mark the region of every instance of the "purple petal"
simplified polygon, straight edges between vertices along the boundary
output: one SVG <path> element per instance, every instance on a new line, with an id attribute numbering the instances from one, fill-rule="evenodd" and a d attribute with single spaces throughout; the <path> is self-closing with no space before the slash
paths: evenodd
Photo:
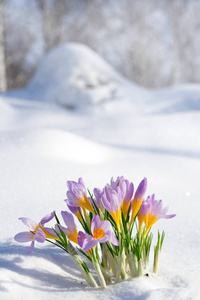
<path id="1" fill-rule="evenodd" d="M 68 187 L 69 185 L 69 190 L 72 194 L 73 196 L 77 198 L 81 198 L 82 196 L 86 194 L 86 190 L 84 185 L 82 180 L 81 182 L 79 178 L 79 183 L 77 183 L 73 181 L 69 182 Z"/>
<path id="2" fill-rule="evenodd" d="M 94 215 L 91 223 L 91 230 L 93 234 L 94 229 L 97 229 L 101 228 L 101 223 L 99 215 Z"/>
<path id="3" fill-rule="evenodd" d="M 162 215 L 166 215 L 166 214 L 169 209 L 168 205 L 167 207 L 165 207 L 162 211 Z"/>
<path id="4" fill-rule="evenodd" d="M 107 220 L 102 221 L 100 222 L 100 226 L 97 228 L 102 229 L 103 229 L 103 230 L 106 235 L 109 230 L 113 230 L 112 229 L 111 223 Z"/>
<path id="5" fill-rule="evenodd" d="M 98 239 L 93 239 L 92 236 L 88 235 L 88 236 L 83 242 L 82 249 L 83 251 L 87 251 L 89 250 L 95 246 L 96 246 L 99 241 Z"/>
<path id="6" fill-rule="evenodd" d="M 81 247 L 82 247 L 84 239 L 85 239 L 86 235 L 84 232 L 80 231 L 78 233 L 78 243 L 80 246 Z"/>
<path id="7" fill-rule="evenodd" d="M 145 177 L 140 183 L 136 191 L 134 199 L 139 199 L 143 198 L 144 195 L 146 191 L 147 187 L 147 180 Z"/>
<path id="8" fill-rule="evenodd" d="M 83 187 L 86 191 L 86 188 L 82 178 L 81 177 L 78 179 L 78 183 L 83 186 Z"/>
<path id="9" fill-rule="evenodd" d="M 103 193 L 103 191 L 97 188 L 96 187 L 93 191 L 95 197 L 95 201 L 94 199 L 96 206 L 97 204 L 98 209 L 100 206 L 100 201 L 102 197 Z"/>
<path id="10" fill-rule="evenodd" d="M 30 241 L 32 241 L 34 237 L 33 233 L 32 233 L 28 231 L 26 232 L 21 232 L 15 235 L 14 240 L 15 238 L 15 241 L 22 243 Z"/>
<path id="11" fill-rule="evenodd" d="M 123 196 L 119 186 L 117 187 L 117 191 L 110 189 L 106 186 L 104 189 L 104 193 L 102 197 L 102 203 L 103 205 L 108 211 L 113 212 L 119 209 L 123 200 Z"/>
<path id="12" fill-rule="evenodd" d="M 107 232 L 107 234 L 109 237 L 109 241 L 116 246 L 119 246 L 119 242 L 116 237 L 113 231 L 111 230 Z"/>
<path id="13" fill-rule="evenodd" d="M 77 196 L 74 195 L 71 191 L 67 191 L 67 197 L 66 201 L 69 205 L 74 206 L 72 205 L 76 206 L 77 204 Z M 80 196 L 79 197 L 80 199 Z"/>
<path id="14" fill-rule="evenodd" d="M 40 222 L 40 223 L 42 226 L 46 223 L 53 219 L 54 217 L 54 212 L 51 212 L 51 213 L 47 215 L 43 218 L 42 219 Z"/>
<path id="15" fill-rule="evenodd" d="M 45 231 L 46 230 L 50 235 L 54 235 L 53 236 L 57 237 L 57 236 L 53 229 L 48 227 L 43 227 Z"/>
<path id="16" fill-rule="evenodd" d="M 109 240 L 109 236 L 107 235 L 105 235 L 105 236 L 99 239 L 97 239 L 98 242 L 103 243 L 107 242 Z"/>
<path id="17" fill-rule="evenodd" d="M 162 200 L 158 201 L 154 206 L 154 208 L 152 212 L 154 215 L 159 216 L 161 215 L 162 207 Z"/>
<path id="18" fill-rule="evenodd" d="M 107 197 L 103 195 L 101 200 L 104 207 L 107 211 L 111 211 L 111 207 L 110 202 L 109 202 Z"/>
<path id="19" fill-rule="evenodd" d="M 118 178 L 119 185 L 118 183 L 115 189 L 117 190 L 117 186 L 119 186 L 123 196 L 123 198 L 126 194 L 127 189 L 126 184 L 124 177 L 120 177 L 122 178 Z"/>
<path id="20" fill-rule="evenodd" d="M 79 206 L 71 206 L 67 204 L 68 207 L 71 212 L 76 215 L 77 214 L 79 213 L 80 208 L 77 207 Z M 67 202 L 66 199 L 65 201 Z"/>
<path id="21" fill-rule="evenodd" d="M 32 251 L 34 247 L 34 243 L 36 242 L 32 241 L 31 245 L 27 253 L 28 254 Z"/>
<path id="22" fill-rule="evenodd" d="M 73 216 L 72 214 L 66 211 L 61 211 L 61 214 L 65 223 L 67 227 L 69 227 L 70 230 L 72 230 L 76 229 L 76 227 Z"/>
<path id="23" fill-rule="evenodd" d="M 168 219 L 172 218 L 176 216 L 176 214 L 171 214 L 173 215 L 164 215 L 160 218 Z"/>
<path id="24" fill-rule="evenodd" d="M 36 227 L 37 227 L 37 223 L 32 220 L 28 218 L 26 218 L 22 217 L 24 218 L 19 218 L 19 220 L 20 220 L 27 226 L 28 226 L 31 231 L 35 231 Z"/>
<path id="25" fill-rule="evenodd" d="M 126 193 L 124 199 L 124 201 L 128 203 L 129 202 L 131 201 L 133 194 L 134 190 L 134 186 L 133 183 L 130 183 L 130 185 L 127 179 L 126 181 Z"/>
<path id="26" fill-rule="evenodd" d="M 45 233 L 43 232 L 41 228 L 38 227 L 35 233 L 34 237 L 37 242 L 43 243 L 46 239 Z"/>
<path id="27" fill-rule="evenodd" d="M 55 231 L 59 234 L 61 234 L 60 229 L 67 235 L 71 233 L 71 231 L 63 226 L 59 224 L 59 227 L 56 223 L 55 227 Z"/>
<path id="28" fill-rule="evenodd" d="M 94 247 L 98 242 L 98 240 L 97 239 L 93 239 L 93 237 L 92 236 L 87 234 L 80 231 L 78 234 L 78 242 L 80 246 L 83 251 L 86 251 Z"/>

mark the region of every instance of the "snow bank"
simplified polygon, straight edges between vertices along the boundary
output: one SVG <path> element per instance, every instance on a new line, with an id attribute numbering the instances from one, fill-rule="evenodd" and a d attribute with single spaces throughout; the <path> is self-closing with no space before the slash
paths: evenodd
<path id="1" fill-rule="evenodd" d="M 35 74 L 27 87 L 21 91 L 15 92 L 15 96 L 48 102 L 61 104 L 68 108 L 78 108 L 90 105 L 94 105 L 127 97 L 126 85 L 130 83 L 127 81 L 99 56 L 86 46 L 80 44 L 71 43 L 59 46 L 49 52 L 47 56 L 42 61 Z M 132 86 L 137 92 L 143 90 L 136 86 Z M 8 93 L 8 95 L 13 95 L 13 93 Z"/>
<path id="2" fill-rule="evenodd" d="M 186 84 L 184 85 L 176 86 L 172 88 L 164 89 L 159 90 L 154 93 L 154 98 L 153 102 L 158 105 L 157 109 L 155 109 L 155 112 L 164 113 L 189 112 L 187 111 L 199 111 L 200 109 L 200 85 L 198 84 Z"/>

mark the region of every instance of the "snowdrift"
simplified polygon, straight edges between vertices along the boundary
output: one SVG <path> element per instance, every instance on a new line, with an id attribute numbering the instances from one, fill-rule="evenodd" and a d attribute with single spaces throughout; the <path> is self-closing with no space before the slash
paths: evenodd
<path id="1" fill-rule="evenodd" d="M 90 105 L 94 105 L 127 97 L 127 87 L 131 84 L 126 80 L 97 54 L 87 47 L 81 44 L 70 43 L 57 47 L 48 53 L 41 63 L 27 87 L 21 91 L 15 92 L 15 96 L 52 103 L 60 104 L 68 108 L 78 108 Z M 137 92 L 143 89 L 133 84 L 131 88 L 136 90 Z M 12 93 L 8 93 L 8 95 L 13 95 Z"/>

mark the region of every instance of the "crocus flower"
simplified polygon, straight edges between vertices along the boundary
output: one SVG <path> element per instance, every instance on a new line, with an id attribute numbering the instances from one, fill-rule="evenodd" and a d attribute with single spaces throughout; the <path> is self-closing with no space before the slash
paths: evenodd
<path id="1" fill-rule="evenodd" d="M 124 178 L 124 176 L 118 176 L 115 182 L 112 177 L 111 180 L 111 184 L 106 186 L 110 188 L 111 188 L 117 191 L 118 186 L 119 187 L 121 191 L 123 198 L 122 205 L 122 209 L 125 217 L 126 217 L 129 209 L 129 207 L 131 204 L 131 202 L 134 190 L 134 185 Z"/>
<path id="2" fill-rule="evenodd" d="M 152 226 L 154 224 L 160 219 L 162 218 L 167 219 L 172 218 L 176 216 L 176 214 L 167 215 L 168 207 L 163 208 L 162 200 L 157 201 L 156 199 L 155 201 L 155 196 L 153 193 L 153 195 L 148 197 L 146 201 L 142 204 L 141 209 L 138 215 L 138 218 L 140 226 L 141 226 L 143 222 L 145 223 L 146 231 L 147 232 Z"/>
<path id="3" fill-rule="evenodd" d="M 78 181 L 78 183 L 73 181 L 67 181 L 67 186 L 69 190 L 67 192 L 67 197 L 66 201 L 69 206 L 81 207 L 84 209 L 88 210 L 94 214 L 95 214 L 94 210 L 87 196 L 87 193 L 86 188 L 82 179 L 83 178 L 79 178 Z"/>
<path id="4" fill-rule="evenodd" d="M 145 177 L 140 183 L 136 191 L 132 204 L 132 214 L 130 223 L 131 225 L 133 221 L 138 213 L 140 208 L 142 204 L 143 198 L 147 188 L 147 180 Z"/>
<path id="5" fill-rule="evenodd" d="M 119 186 L 116 187 L 116 190 L 114 190 L 111 186 L 111 188 L 107 186 L 104 188 L 104 192 L 101 200 L 104 207 L 110 214 L 114 220 L 118 228 L 119 229 L 120 229 L 121 215 L 121 207 L 123 199 L 122 191 L 121 190 Z"/>
<path id="6" fill-rule="evenodd" d="M 145 219 L 148 217 L 150 210 L 150 204 L 149 199 L 150 201 L 150 196 L 148 196 L 148 198 L 144 201 L 143 201 L 137 216 L 139 223 L 139 233 L 141 233 L 142 229 L 142 225 L 144 221 L 145 223 Z"/>
<path id="7" fill-rule="evenodd" d="M 81 208 L 80 207 L 67 205 L 70 211 L 75 215 L 76 215 L 76 217 L 80 220 L 82 220 L 81 213 L 80 214 Z"/>
<path id="8" fill-rule="evenodd" d="M 109 241 L 113 244 L 117 246 L 119 245 L 119 243 L 115 235 L 109 220 L 101 221 L 99 215 L 94 215 L 91 224 L 91 229 L 92 235 L 90 235 L 81 231 L 79 231 L 78 236 L 78 242 L 80 246 L 83 251 L 87 251 L 96 246 L 98 242 L 103 243 Z"/>
<path id="9" fill-rule="evenodd" d="M 98 188 L 94 188 L 93 192 L 95 197 L 94 202 L 95 200 L 95 204 L 96 204 L 98 208 L 101 208 L 101 200 L 103 193 L 103 191 Z"/>
<path id="10" fill-rule="evenodd" d="M 121 186 L 123 187 L 121 187 L 123 195 L 123 200 L 122 209 L 125 217 L 126 217 L 129 209 L 129 207 L 131 204 L 131 202 L 134 190 L 134 186 L 132 182 L 131 183 L 127 180 L 123 180 L 125 181 L 122 181 Z"/>
<path id="11" fill-rule="evenodd" d="M 53 235 L 53 230 L 50 228 L 44 227 L 44 224 L 50 221 L 54 216 L 54 212 L 53 212 L 49 214 L 42 219 L 39 224 L 28 218 L 19 218 L 29 229 L 29 231 L 23 232 L 18 233 L 14 238 L 16 241 L 21 243 L 28 242 L 30 241 L 31 243 L 30 247 L 27 253 L 29 254 L 33 249 L 36 240 L 38 242 L 43 244 L 47 237 L 48 238 L 52 239 L 56 239 L 55 235 Z"/>
<path id="12" fill-rule="evenodd" d="M 57 224 L 55 228 L 58 233 L 60 231 L 59 228 L 66 234 L 69 239 L 70 240 L 78 244 L 78 239 L 77 241 L 78 235 L 76 225 L 74 221 L 73 215 L 70 213 L 66 211 L 61 211 L 61 214 L 63 218 L 65 225 L 66 223 L 67 228 L 66 228 L 59 224 L 59 227 Z"/>

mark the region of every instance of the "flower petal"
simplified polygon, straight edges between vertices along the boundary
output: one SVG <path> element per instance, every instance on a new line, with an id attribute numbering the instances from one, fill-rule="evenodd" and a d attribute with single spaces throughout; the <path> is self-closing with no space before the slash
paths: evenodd
<path id="1" fill-rule="evenodd" d="M 94 229 L 99 229 L 101 225 L 100 226 L 101 223 L 99 215 L 94 215 L 91 223 L 91 231 L 93 234 Z"/>
<path id="2" fill-rule="evenodd" d="M 46 235 L 45 234 L 42 230 L 42 229 L 38 227 L 35 233 L 34 238 L 37 242 L 43 243 L 46 239 Z"/>
<path id="3" fill-rule="evenodd" d="M 40 222 L 40 223 L 42 226 L 46 223 L 53 219 L 54 217 L 54 211 L 52 212 L 51 213 L 47 215 L 43 218 L 42 219 Z"/>
<path id="4" fill-rule="evenodd" d="M 167 219 L 168 219 L 172 218 L 176 216 L 176 214 L 171 214 L 173 215 L 163 215 L 162 218 Z"/>
<path id="5" fill-rule="evenodd" d="M 135 194 L 134 199 L 138 199 L 143 198 L 144 195 L 147 189 L 147 180 L 145 177 L 140 183 L 137 189 Z"/>
<path id="6" fill-rule="evenodd" d="M 59 225 L 61 224 L 57 225 L 56 223 L 55 227 L 55 231 L 59 234 L 61 234 L 60 229 L 67 235 L 71 233 L 69 229 L 64 227 L 65 226 Z"/>
<path id="7" fill-rule="evenodd" d="M 67 227 L 69 227 L 70 230 L 72 230 L 76 229 L 76 227 L 73 216 L 72 214 L 66 211 L 61 211 L 61 214 L 65 223 Z"/>
<path id="8" fill-rule="evenodd" d="M 107 234 L 107 231 L 112 230 L 112 228 L 111 223 L 107 220 L 103 220 L 105 221 L 100 221 L 100 225 L 99 228 L 103 229 L 104 233 Z"/>
<path id="9" fill-rule="evenodd" d="M 31 241 L 35 238 L 34 237 L 33 233 L 32 233 L 29 231 L 25 232 L 21 232 L 15 235 L 14 240 L 15 238 L 15 241 L 22 243 Z"/>
<path id="10" fill-rule="evenodd" d="M 32 251 L 34 247 L 34 243 L 35 243 L 33 240 L 32 242 L 29 249 L 27 253 L 28 254 Z"/>
<path id="11" fill-rule="evenodd" d="M 84 233 L 80 231 L 78 234 L 78 242 L 80 246 L 83 251 L 86 251 L 94 247 L 98 242 L 98 240 L 96 239 L 92 239 L 94 238 L 90 235 Z"/>
<path id="12" fill-rule="evenodd" d="M 116 237 L 113 231 L 111 230 L 107 232 L 108 238 L 109 236 L 109 241 L 116 246 L 119 246 L 119 242 Z"/>
<path id="13" fill-rule="evenodd" d="M 35 231 L 37 226 L 37 223 L 32 220 L 31 219 L 22 217 L 23 218 L 19 218 L 19 220 L 20 220 L 27 226 L 28 226 L 31 231 Z"/>

